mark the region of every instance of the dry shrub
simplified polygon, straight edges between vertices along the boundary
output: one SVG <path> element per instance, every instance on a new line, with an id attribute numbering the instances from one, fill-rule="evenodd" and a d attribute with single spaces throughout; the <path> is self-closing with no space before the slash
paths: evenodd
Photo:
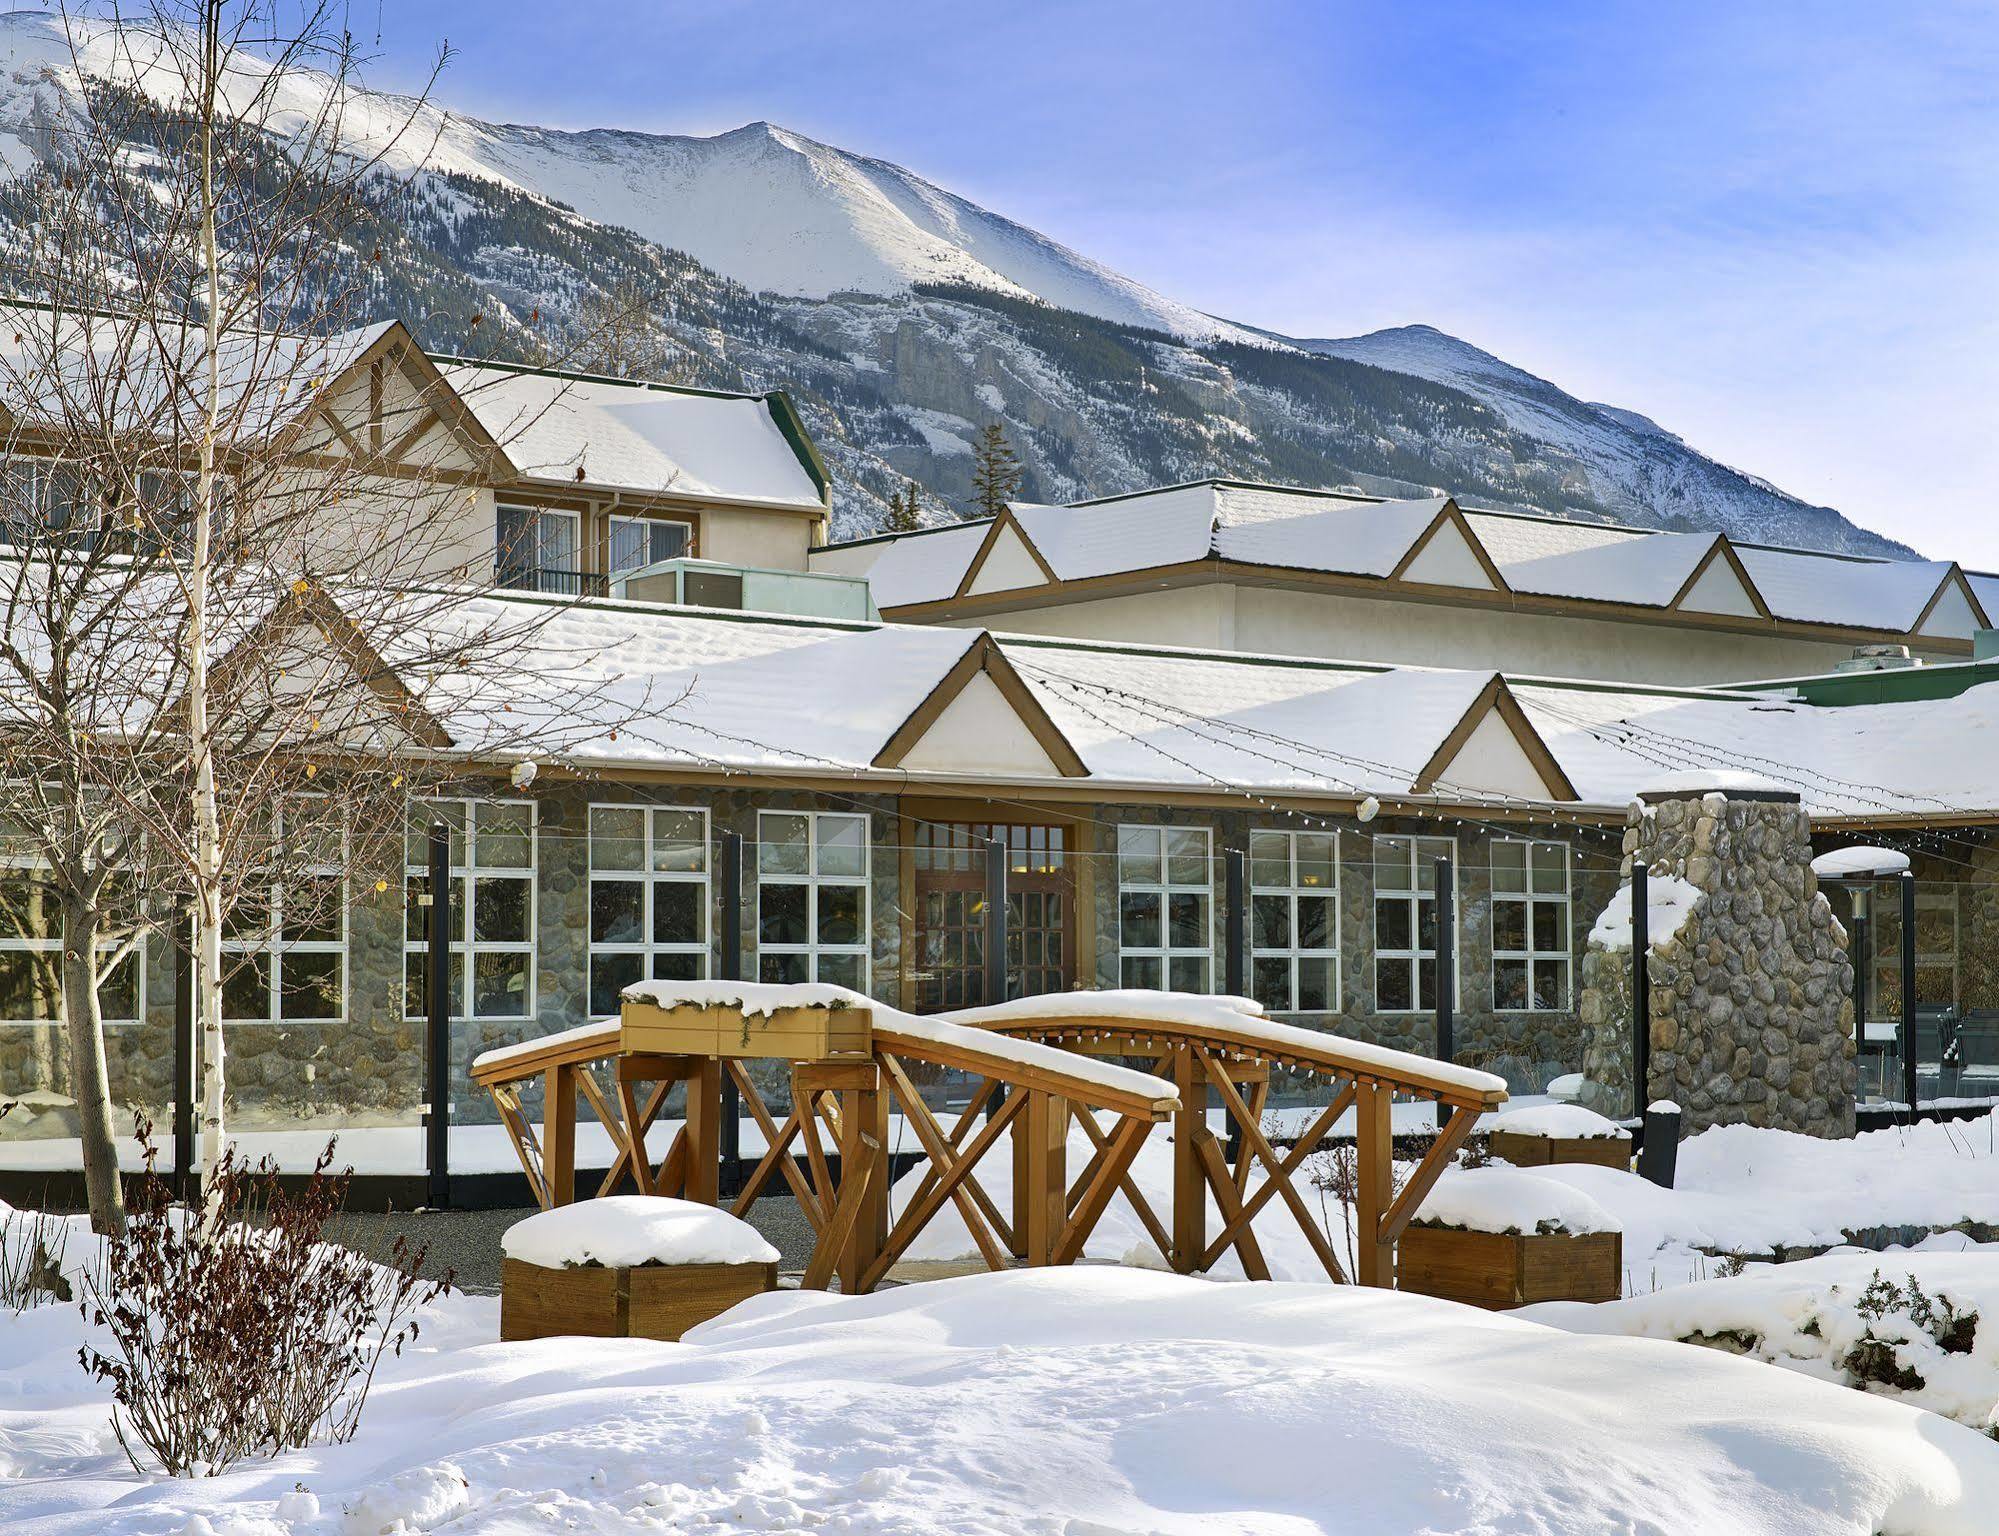
<path id="1" fill-rule="evenodd" d="M 170 1475 L 213 1475 L 241 1459 L 352 1438 L 379 1363 L 418 1337 L 417 1311 L 448 1289 L 452 1275 L 425 1276 L 427 1249 L 400 1238 L 377 1258 L 323 1240 L 326 1224 L 344 1207 L 349 1177 L 329 1173 L 334 1147 L 330 1141 L 302 1190 L 286 1192 L 270 1159 L 250 1167 L 231 1151 L 215 1171 L 209 1217 L 173 1203 L 165 1182 L 147 1175 L 125 1236 L 108 1242 L 103 1277 L 85 1276 L 84 1315 L 111 1334 L 108 1351 L 86 1344 L 79 1354 L 85 1370 L 112 1387 L 114 1432 L 137 1470 L 142 1447 Z"/>

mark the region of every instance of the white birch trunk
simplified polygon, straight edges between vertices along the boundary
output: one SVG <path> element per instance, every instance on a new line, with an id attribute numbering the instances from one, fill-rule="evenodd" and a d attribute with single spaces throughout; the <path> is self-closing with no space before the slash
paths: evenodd
<path id="1" fill-rule="evenodd" d="M 208 589 L 213 527 L 219 410 L 219 283 L 213 153 L 219 90 L 219 0 L 207 0 L 203 7 L 200 124 L 202 148 L 201 234 L 206 306 L 202 420 L 195 498 L 187 622 L 188 724 L 195 779 L 193 811 L 195 823 L 194 999 L 202 1065 L 199 1161 L 204 1175 L 204 1216 L 212 1222 L 217 1215 L 215 1173 L 225 1150 L 225 1077 L 222 994 L 221 923 L 221 844 L 208 695 Z"/>

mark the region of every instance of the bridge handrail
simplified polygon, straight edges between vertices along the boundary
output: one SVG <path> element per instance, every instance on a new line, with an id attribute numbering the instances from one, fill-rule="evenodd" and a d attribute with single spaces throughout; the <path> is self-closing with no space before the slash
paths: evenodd
<path id="1" fill-rule="evenodd" d="M 1016 1010 L 1012 1004 L 949 1014 L 953 1021 L 1017 1038 L 1110 1037 L 1198 1043 L 1323 1075 L 1361 1079 L 1436 1098 L 1453 1105 L 1485 1110 L 1498 1107 L 1509 1097 L 1505 1079 L 1493 1073 L 1220 1007 L 1199 1014 L 1149 1016 L 1119 1008 L 1106 1012 L 1089 1007 L 1090 993 L 1077 993 L 1072 1008 L 1055 1012 L 1047 998 L 1032 1000 L 1036 1006 Z"/>

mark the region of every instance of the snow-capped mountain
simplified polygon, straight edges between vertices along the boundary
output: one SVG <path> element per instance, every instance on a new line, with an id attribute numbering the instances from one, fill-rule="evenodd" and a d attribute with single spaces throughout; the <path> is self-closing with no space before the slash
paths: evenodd
<path id="1" fill-rule="evenodd" d="M 636 285 L 650 296 L 659 350 L 689 383 L 793 390 L 835 470 L 837 532 L 870 532 L 906 476 L 929 490 L 934 518 L 962 507 L 969 487 L 970 441 L 984 422 L 1000 420 L 1024 461 L 1029 498 L 1062 501 L 1215 474 L 1402 494 L 1446 488 L 1467 502 L 1653 525 L 1720 527 L 1739 537 L 1863 552 L 1903 552 L 1900 546 L 1707 457 L 1635 411 L 1585 402 L 1466 343 L 1420 325 L 1343 340 L 1297 340 L 1203 314 L 897 166 L 761 122 L 709 137 L 493 124 L 449 111 L 446 101 L 355 100 L 343 117 L 344 134 L 417 177 L 419 211 L 385 231 L 396 248 L 381 297 L 433 346 L 461 350 L 470 313 L 511 325 L 525 349 L 531 331 L 575 329 L 593 296 Z M 20 175 L 47 153 L 48 124 L 82 97 L 64 27 L 44 12 L 0 15 L 0 156 Z M 177 85 L 156 47 L 100 29 L 81 37 L 81 71 L 171 101 Z M 306 117 L 324 100 L 319 81 L 293 76 L 280 97 Z"/>

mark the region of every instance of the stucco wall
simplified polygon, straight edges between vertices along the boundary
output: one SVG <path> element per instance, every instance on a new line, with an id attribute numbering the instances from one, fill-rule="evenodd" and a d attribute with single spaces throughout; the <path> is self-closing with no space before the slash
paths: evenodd
<path id="1" fill-rule="evenodd" d="M 1523 674 L 1679 684 L 1750 680 L 1822 672 L 1851 654 L 1851 644 L 1712 631 L 1690 626 L 1580 618 L 1353 596 L 1337 593 L 1210 583 L 1043 607 L 1017 609 L 953 621 L 964 626 L 1099 639 L 1178 644 L 1340 659 L 1496 669 Z"/>
<path id="2" fill-rule="evenodd" d="M 794 571 L 807 570 L 807 556 L 814 522 L 805 516 L 749 510 L 743 508 L 701 508 L 700 554 L 703 558 L 730 563 Z"/>

